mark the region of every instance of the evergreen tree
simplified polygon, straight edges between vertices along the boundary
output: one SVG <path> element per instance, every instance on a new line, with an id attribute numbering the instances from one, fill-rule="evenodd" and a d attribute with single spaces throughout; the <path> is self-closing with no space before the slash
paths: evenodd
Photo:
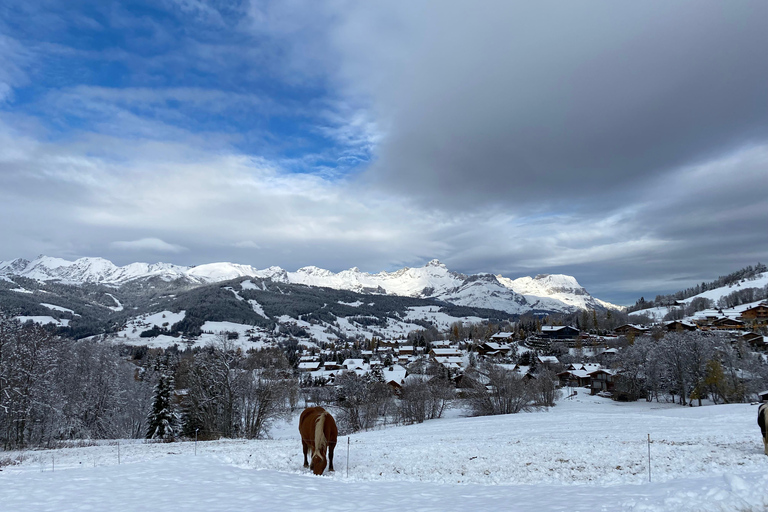
<path id="1" fill-rule="evenodd" d="M 147 419 L 148 427 L 146 437 L 148 439 L 159 439 L 170 441 L 174 439 L 177 433 L 179 420 L 172 401 L 172 394 L 174 387 L 173 377 L 162 373 L 154 389 L 154 396 L 152 409 Z"/>

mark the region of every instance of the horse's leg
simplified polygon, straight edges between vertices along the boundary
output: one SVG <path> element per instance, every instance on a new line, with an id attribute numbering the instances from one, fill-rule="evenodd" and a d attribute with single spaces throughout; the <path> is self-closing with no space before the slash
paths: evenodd
<path id="1" fill-rule="evenodd" d="M 329 471 L 335 471 L 333 465 L 334 452 L 336 444 L 337 443 L 329 443 L 328 449 L 329 449 L 328 455 L 329 467 Z M 766 445 L 767 454 L 768 452 L 768 445 Z"/>
<path id="2" fill-rule="evenodd" d="M 308 444 L 303 440 L 302 439 L 303 458 L 304 456 L 303 466 L 305 467 L 309 467 L 308 460 L 307 461 Z"/>

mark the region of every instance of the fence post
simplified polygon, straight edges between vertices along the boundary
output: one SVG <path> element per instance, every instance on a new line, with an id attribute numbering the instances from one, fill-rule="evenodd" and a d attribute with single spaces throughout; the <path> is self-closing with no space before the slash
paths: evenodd
<path id="1" fill-rule="evenodd" d="M 350 437 L 348 436 L 347 435 L 348 439 L 347 458 L 346 467 L 346 475 L 348 478 L 349 474 L 349 462 L 350 442 Z"/>
<path id="2" fill-rule="evenodd" d="M 650 434 L 648 434 L 648 470 L 649 482 L 651 482 L 651 445 Z"/>

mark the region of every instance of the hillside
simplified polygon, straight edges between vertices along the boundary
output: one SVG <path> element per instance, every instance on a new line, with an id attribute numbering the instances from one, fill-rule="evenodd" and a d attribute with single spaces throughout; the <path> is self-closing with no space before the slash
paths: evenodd
<path id="1" fill-rule="evenodd" d="M 267 279 L 245 278 L 194 286 L 185 281 L 133 280 L 118 288 L 97 284 L 75 285 L 16 277 L 0 281 L 0 311 L 21 320 L 56 326 L 59 333 L 78 338 L 106 333 L 123 343 L 165 347 L 183 342 L 204 344 L 219 333 L 229 333 L 245 348 L 255 348 L 266 342 L 296 339 L 303 343 L 312 343 L 373 337 L 386 338 L 406 337 L 410 331 L 426 329 L 446 330 L 455 322 L 479 323 L 485 321 L 501 322 L 510 319 L 506 312 L 480 307 L 462 306 L 436 300 L 380 294 L 364 294 L 343 290 L 277 282 Z"/>
<path id="2" fill-rule="evenodd" d="M 720 286 L 714 287 L 693 295 L 680 299 L 663 298 L 656 302 L 667 301 L 669 305 L 657 305 L 640 309 L 632 308 L 634 314 L 644 314 L 658 321 L 671 317 L 678 319 L 691 319 L 695 317 L 697 312 L 709 309 L 717 309 L 722 310 L 724 316 L 736 316 L 743 310 L 753 306 L 768 298 L 768 272 L 762 272 L 744 277 Z M 666 297 L 673 297 L 678 294 L 674 294 Z"/>

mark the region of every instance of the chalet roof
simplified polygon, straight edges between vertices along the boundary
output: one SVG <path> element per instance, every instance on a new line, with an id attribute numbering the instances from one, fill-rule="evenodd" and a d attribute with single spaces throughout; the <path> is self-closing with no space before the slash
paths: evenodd
<path id="1" fill-rule="evenodd" d="M 464 362 L 462 357 L 451 356 L 449 357 L 436 357 L 435 360 L 440 364 L 449 368 L 461 368 Z"/>
<path id="2" fill-rule="evenodd" d="M 366 366 L 363 359 L 346 359 L 341 365 L 346 368 L 351 370 L 358 369 L 362 369 Z"/>
<path id="3" fill-rule="evenodd" d="M 616 328 L 615 330 L 627 329 L 631 329 L 630 328 L 642 331 L 646 331 L 650 329 L 646 327 L 641 325 L 635 324 L 625 324 Z"/>
<path id="4" fill-rule="evenodd" d="M 584 370 L 588 372 L 596 371 L 602 367 L 596 363 L 573 363 L 569 365 L 569 370 Z"/>
<path id="5" fill-rule="evenodd" d="M 667 326 L 675 324 L 679 324 L 693 328 L 697 326 L 693 323 L 680 320 L 673 320 L 671 321 L 665 322 L 664 325 Z"/>
<path id="6" fill-rule="evenodd" d="M 300 370 L 316 370 L 320 367 L 321 363 L 318 361 L 307 361 L 303 362 L 300 362 L 298 366 L 299 371 Z"/>
<path id="7" fill-rule="evenodd" d="M 580 369 L 571 369 L 573 370 L 568 370 L 561 372 L 557 374 L 559 376 L 564 375 L 568 375 L 576 377 L 582 379 L 587 379 L 591 372 L 586 371 L 588 370 Z"/>
<path id="8" fill-rule="evenodd" d="M 498 332 L 489 337 L 491 338 L 489 339 L 502 340 L 506 340 L 512 338 L 515 334 L 511 332 Z"/>
<path id="9" fill-rule="evenodd" d="M 556 356 L 546 356 L 538 355 L 537 358 L 539 362 L 544 363 L 556 364 L 560 362 L 559 361 Z"/>
<path id="10" fill-rule="evenodd" d="M 432 351 L 436 357 L 445 356 L 450 356 L 459 355 L 462 353 L 458 349 L 452 348 L 433 348 Z"/>
<path id="11" fill-rule="evenodd" d="M 608 375 L 615 375 L 618 373 L 617 371 L 603 368 L 599 368 L 599 369 L 589 372 L 588 375 L 593 375 L 599 373 L 604 373 Z"/>
<path id="12" fill-rule="evenodd" d="M 383 376 L 386 383 L 393 382 L 398 385 L 402 386 L 405 380 L 407 372 L 405 368 L 396 364 L 391 366 L 385 367 L 382 371 Z"/>

